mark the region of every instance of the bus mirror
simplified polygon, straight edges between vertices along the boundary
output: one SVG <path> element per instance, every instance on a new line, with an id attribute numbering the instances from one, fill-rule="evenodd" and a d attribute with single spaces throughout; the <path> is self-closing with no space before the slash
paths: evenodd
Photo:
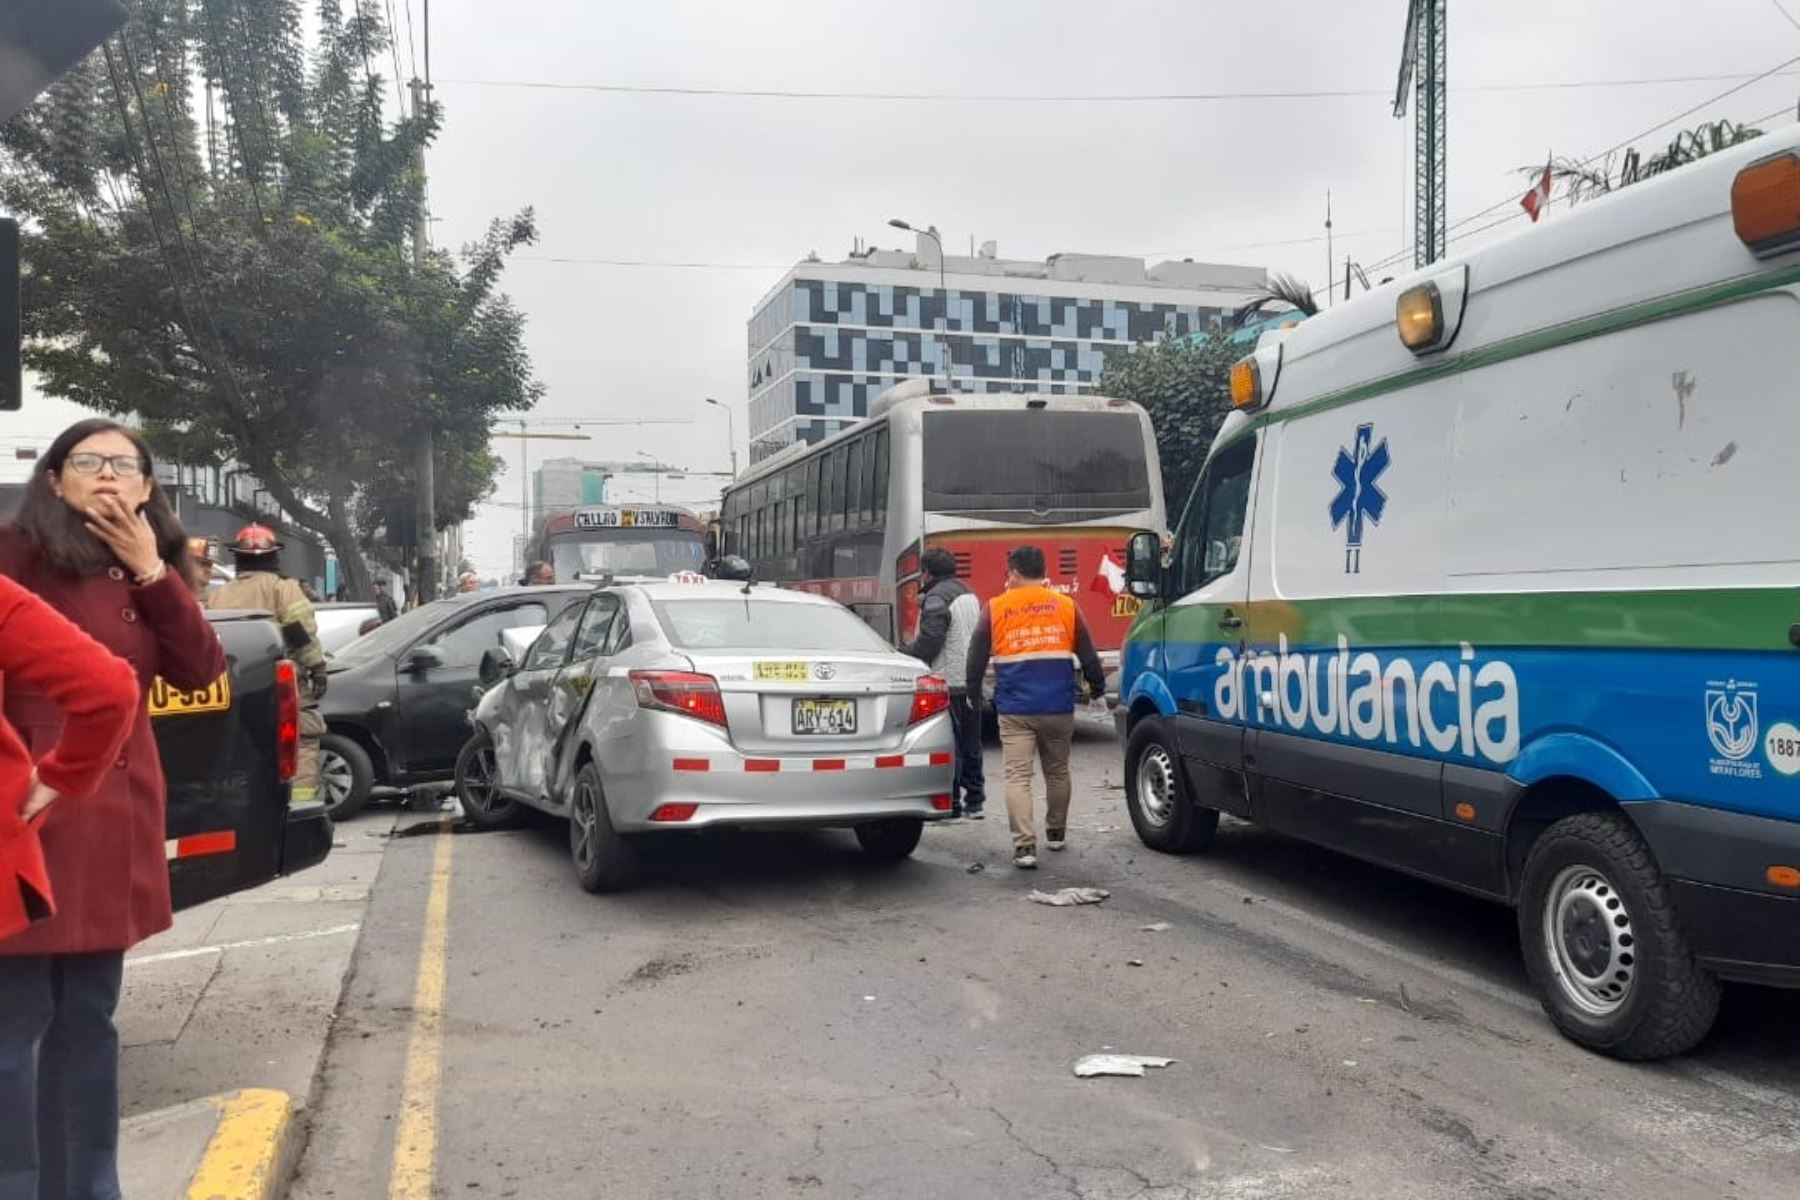
<path id="1" fill-rule="evenodd" d="M 709 573 L 714 579 L 736 581 L 750 580 L 753 575 L 753 566 L 745 559 L 736 555 L 727 555 L 715 560 Z"/>
<path id="2" fill-rule="evenodd" d="M 1153 531 L 1140 531 L 1133 534 L 1128 545 L 1126 574 L 1128 591 L 1135 597 L 1144 598 L 1157 596 L 1161 570 L 1161 540 Z"/>

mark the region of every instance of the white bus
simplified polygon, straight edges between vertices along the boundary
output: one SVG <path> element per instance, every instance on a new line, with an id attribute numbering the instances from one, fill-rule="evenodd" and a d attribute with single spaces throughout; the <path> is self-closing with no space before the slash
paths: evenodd
<path id="1" fill-rule="evenodd" d="M 1165 531 L 1165 512 L 1153 429 L 1145 410 L 1132 402 L 1101 397 L 1026 393 L 945 394 L 936 383 L 917 379 L 883 391 L 867 419 L 816 445 L 797 445 L 755 466 L 726 491 L 721 514 L 720 552 L 742 556 L 762 579 L 838 598 L 887 638 L 901 644 L 917 635 L 921 553 L 938 545 L 953 552 L 961 576 L 983 602 L 1002 591 L 1007 550 L 1026 542 L 1045 552 L 1050 584 L 1075 598 L 1110 673 L 1138 602 L 1122 591 L 1125 542 L 1137 530 Z"/>

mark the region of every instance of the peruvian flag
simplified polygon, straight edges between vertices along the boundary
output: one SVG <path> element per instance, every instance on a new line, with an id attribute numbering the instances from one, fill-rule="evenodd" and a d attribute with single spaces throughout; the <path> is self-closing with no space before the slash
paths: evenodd
<path id="1" fill-rule="evenodd" d="M 1109 551 L 1105 551 L 1099 564 L 1097 572 L 1089 586 L 1090 591 L 1116 596 L 1123 592 L 1126 581 L 1124 568 L 1115 559 Z"/>
<path id="2" fill-rule="evenodd" d="M 1552 167 L 1547 163 L 1536 185 L 1523 196 L 1520 202 L 1534 224 L 1539 220 L 1551 197 L 1553 184 Z"/>

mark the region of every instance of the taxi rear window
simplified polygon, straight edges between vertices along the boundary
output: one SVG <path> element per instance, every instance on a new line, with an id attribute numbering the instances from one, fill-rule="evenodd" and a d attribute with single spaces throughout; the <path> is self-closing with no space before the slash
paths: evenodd
<path id="1" fill-rule="evenodd" d="M 659 620 L 672 646 L 690 650 L 728 648 L 805 651 L 883 651 L 891 649 L 869 626 L 848 610 L 837 606 L 735 596 L 731 598 L 672 599 L 652 602 Z"/>

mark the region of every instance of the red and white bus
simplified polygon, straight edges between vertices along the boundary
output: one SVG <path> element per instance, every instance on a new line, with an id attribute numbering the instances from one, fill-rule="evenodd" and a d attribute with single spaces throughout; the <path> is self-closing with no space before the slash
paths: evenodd
<path id="1" fill-rule="evenodd" d="M 1025 393 L 947 394 L 918 379 L 889 389 L 875 401 L 868 419 L 816 445 L 794 446 L 758 464 L 725 492 L 721 516 L 721 550 L 748 559 L 760 578 L 832 596 L 856 610 L 874 629 L 898 643 L 917 636 L 921 553 L 938 545 L 952 552 L 963 577 L 983 601 L 1003 590 L 1006 552 L 1024 542 L 1044 549 L 1050 584 L 1075 598 L 1110 673 L 1138 602 L 1121 590 L 1125 542 L 1135 530 L 1165 531 L 1166 519 L 1153 426 L 1140 405 L 1106 397 Z"/>
<path id="2" fill-rule="evenodd" d="M 675 506 L 649 505 L 595 505 L 549 513 L 531 544 L 526 560 L 550 562 L 559 581 L 571 581 L 583 576 L 651 575 L 664 576 L 684 571 L 699 572 L 705 561 L 705 527 L 693 513 Z"/>

